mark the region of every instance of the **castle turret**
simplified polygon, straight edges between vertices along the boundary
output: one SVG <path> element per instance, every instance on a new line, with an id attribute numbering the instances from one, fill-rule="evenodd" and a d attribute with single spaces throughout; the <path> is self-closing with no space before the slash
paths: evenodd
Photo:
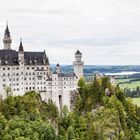
<path id="1" fill-rule="evenodd" d="M 57 64 L 55 70 L 58 74 L 61 73 L 61 68 L 59 64 Z"/>
<path id="2" fill-rule="evenodd" d="M 83 77 L 83 69 L 84 63 L 85 62 L 81 61 L 82 57 L 82 53 L 78 50 L 77 51 L 75 54 L 75 61 L 73 62 L 74 72 L 78 79 L 78 80 Z"/>
<path id="3" fill-rule="evenodd" d="M 11 45 L 12 41 L 9 30 L 8 26 L 8 22 L 5 30 L 3 42 L 4 44 L 4 49 L 11 49 Z"/>
<path id="4" fill-rule="evenodd" d="M 22 39 L 20 39 L 20 43 L 19 47 L 18 56 L 19 63 L 22 62 L 23 64 L 24 60 L 24 51 L 22 43 Z"/>
<path id="5" fill-rule="evenodd" d="M 19 89 L 22 95 L 24 92 L 25 92 L 23 86 L 24 88 L 24 51 L 22 43 L 22 41 L 20 38 L 20 42 L 18 54 L 19 70 Z"/>

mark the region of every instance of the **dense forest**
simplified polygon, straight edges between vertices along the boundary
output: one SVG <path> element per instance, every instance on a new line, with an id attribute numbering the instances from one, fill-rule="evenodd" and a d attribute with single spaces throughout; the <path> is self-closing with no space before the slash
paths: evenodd
<path id="1" fill-rule="evenodd" d="M 60 113 L 54 103 L 50 100 L 46 103 L 42 101 L 39 94 L 32 91 L 27 93 L 23 96 L 17 96 L 15 97 L 8 95 L 7 99 L 0 101 L 0 140 L 140 140 L 140 108 L 132 104 L 131 98 L 126 98 L 124 93 L 120 89 L 119 87 L 116 87 L 110 84 L 108 76 L 101 79 L 97 79 L 95 78 L 91 84 L 86 84 L 84 79 L 80 79 L 78 83 L 79 87 L 74 100 L 72 108 L 72 111 L 68 111 L 67 106 L 64 106 Z"/>

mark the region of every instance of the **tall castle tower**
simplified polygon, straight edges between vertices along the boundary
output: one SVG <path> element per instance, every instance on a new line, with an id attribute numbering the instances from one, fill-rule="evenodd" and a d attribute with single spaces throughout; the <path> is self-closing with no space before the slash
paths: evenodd
<path id="1" fill-rule="evenodd" d="M 20 43 L 18 52 L 18 56 L 19 68 L 19 90 L 23 96 L 24 91 L 25 92 L 23 87 L 25 86 L 24 83 L 24 77 L 25 73 L 24 70 L 25 72 L 24 67 L 25 69 L 24 60 L 24 51 L 22 43 L 22 39 L 20 39 Z"/>
<path id="2" fill-rule="evenodd" d="M 5 30 L 3 42 L 4 44 L 4 49 L 11 49 L 11 45 L 12 41 L 9 30 L 8 26 L 8 22 Z"/>
<path id="3" fill-rule="evenodd" d="M 78 79 L 78 80 L 83 77 L 83 71 L 84 61 L 81 61 L 82 55 L 82 54 L 78 49 L 77 52 L 75 54 L 75 61 L 73 62 L 74 72 Z"/>

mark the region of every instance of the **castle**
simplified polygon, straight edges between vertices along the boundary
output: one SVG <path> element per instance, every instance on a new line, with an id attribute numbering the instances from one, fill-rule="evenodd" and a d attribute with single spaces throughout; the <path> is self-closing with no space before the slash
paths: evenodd
<path id="1" fill-rule="evenodd" d="M 82 54 L 79 50 L 75 54 L 75 61 L 73 62 L 74 72 L 70 74 L 65 74 L 61 72 L 61 68 L 59 64 L 56 65 L 55 71 L 51 71 L 50 66 L 49 59 L 46 55 L 46 51 L 38 52 L 32 52 L 24 51 L 24 46 L 23 48 L 22 40 L 20 40 L 20 43 L 18 51 L 12 49 L 11 46 L 12 40 L 10 34 L 9 29 L 7 24 L 4 35 L 3 44 L 4 42 L 4 48 L 0 50 L 0 95 L 3 99 L 7 97 L 6 89 L 10 86 L 10 91 L 13 95 L 14 96 L 23 95 L 27 92 L 33 90 L 38 92 L 41 96 L 42 100 L 46 101 L 46 102 L 50 99 L 56 104 L 59 109 L 59 110 L 63 107 L 61 106 L 67 105 L 70 110 L 70 104 L 71 92 L 76 90 L 77 88 L 77 83 L 80 78 L 83 77 L 83 67 L 84 63 L 85 62 L 81 61 L 82 56 Z"/>

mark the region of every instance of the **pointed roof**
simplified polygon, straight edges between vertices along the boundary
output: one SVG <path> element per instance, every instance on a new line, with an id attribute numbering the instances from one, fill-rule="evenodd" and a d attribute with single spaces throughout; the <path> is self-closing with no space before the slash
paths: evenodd
<path id="1" fill-rule="evenodd" d="M 20 40 L 19 51 L 25 51 L 23 50 L 22 39 L 20 39 Z"/>
<path id="2" fill-rule="evenodd" d="M 5 31 L 5 34 L 4 35 L 8 37 L 10 37 L 10 31 L 9 33 L 8 23 L 7 23 Z"/>
<path id="3" fill-rule="evenodd" d="M 78 49 L 77 52 L 74 54 L 81 54 L 81 53 Z"/>
<path id="4" fill-rule="evenodd" d="M 59 67 L 60 65 L 58 62 L 56 66 Z"/>

